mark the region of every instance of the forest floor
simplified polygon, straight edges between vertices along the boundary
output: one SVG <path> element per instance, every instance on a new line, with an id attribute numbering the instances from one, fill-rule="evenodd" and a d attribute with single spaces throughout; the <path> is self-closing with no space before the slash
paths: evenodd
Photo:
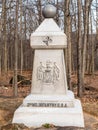
<path id="1" fill-rule="evenodd" d="M 27 96 L 30 92 L 31 85 L 23 85 L 19 86 L 18 91 L 18 97 L 16 98 L 13 97 L 13 88 L 9 83 L 9 82 L 11 78 L 13 73 L 11 71 L 8 75 L 0 77 L 0 129 L 3 130 L 20 130 L 24 129 L 25 130 L 29 130 L 29 129 L 23 125 L 11 124 L 14 112 L 19 105 L 23 103 L 22 102 L 25 96 Z M 80 99 L 82 103 L 84 113 L 85 127 L 84 129 L 77 128 L 71 127 L 62 127 L 50 125 L 45 125 L 40 128 L 35 128 L 37 129 L 31 128 L 30 130 L 44 130 L 48 128 L 48 130 L 98 130 L 98 71 L 94 76 L 90 75 L 85 75 L 85 89 L 83 97 Z M 77 91 L 76 77 L 74 74 L 72 77 L 73 92 L 74 91 L 76 98 L 78 98 L 77 96 L 76 89 Z M 27 79 L 31 80 L 31 71 L 27 71 L 29 72 L 24 72 L 23 75 L 27 77 Z"/>

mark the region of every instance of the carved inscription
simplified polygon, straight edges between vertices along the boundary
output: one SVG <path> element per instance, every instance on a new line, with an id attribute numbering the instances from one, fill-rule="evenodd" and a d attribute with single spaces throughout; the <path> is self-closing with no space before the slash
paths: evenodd
<path id="1" fill-rule="evenodd" d="M 50 61 L 46 61 L 46 67 L 45 65 L 44 67 L 42 62 L 40 62 L 40 65 L 37 69 L 37 80 L 39 80 L 43 83 L 49 84 L 53 84 L 59 80 L 59 75 L 60 71 L 56 64 L 56 63 L 55 61 L 52 66 L 52 63 Z"/>
<path id="2" fill-rule="evenodd" d="M 28 102 L 27 107 L 64 107 L 62 108 L 67 107 L 67 104 L 65 103 L 29 103 Z"/>
<path id="3" fill-rule="evenodd" d="M 49 44 L 50 42 L 51 44 L 52 40 L 48 35 L 47 37 L 44 37 L 46 38 L 42 41 L 48 46 Z"/>

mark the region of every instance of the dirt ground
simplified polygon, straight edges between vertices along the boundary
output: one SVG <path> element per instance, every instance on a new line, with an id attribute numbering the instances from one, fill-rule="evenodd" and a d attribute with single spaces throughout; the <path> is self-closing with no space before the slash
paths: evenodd
<path id="1" fill-rule="evenodd" d="M 18 89 L 18 97 L 16 98 L 13 97 L 13 94 L 14 90 L 12 86 L 10 84 L 9 86 L 9 81 L 12 76 L 12 74 L 10 74 L 6 76 L 6 80 L 5 81 L 5 76 L 0 77 L 0 130 L 20 130 L 25 129 L 23 130 L 28 130 L 28 128 L 23 125 L 16 125 L 18 124 L 13 125 L 11 124 L 14 112 L 21 103 L 22 105 L 22 102 L 25 96 L 27 96 L 30 92 L 30 90 L 31 86 L 19 86 Z M 85 127 L 84 129 L 77 128 L 71 127 L 59 127 L 51 125 L 47 125 L 40 128 L 35 128 L 37 129 L 32 128 L 29 130 L 42 130 L 46 129 L 51 130 L 98 130 L 98 74 L 97 72 L 94 76 L 88 75 L 85 76 L 85 91 L 83 97 L 80 99 L 82 103 L 84 113 Z M 76 77 L 74 74 L 72 77 L 73 90 L 75 94 L 76 98 L 78 98 L 76 92 L 77 86 L 76 81 Z M 27 72 L 23 74 L 30 79 L 31 79 L 31 72 Z"/>

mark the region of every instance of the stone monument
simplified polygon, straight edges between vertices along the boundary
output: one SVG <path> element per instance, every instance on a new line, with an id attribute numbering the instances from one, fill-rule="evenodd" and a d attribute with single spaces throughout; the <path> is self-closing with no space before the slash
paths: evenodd
<path id="1" fill-rule="evenodd" d="M 80 101 L 74 98 L 74 96 L 73 92 L 68 90 L 66 77 L 66 73 L 64 57 L 64 48 L 66 48 L 67 44 L 67 38 L 66 36 L 57 25 L 53 19 L 53 18 L 56 14 L 56 8 L 52 5 L 48 4 L 44 7 L 43 12 L 43 14 L 45 18 L 45 19 L 41 24 L 31 36 L 30 42 L 31 46 L 35 51 L 34 58 L 33 72 L 32 77 L 32 81 L 31 94 L 26 97 L 23 101 L 23 104 L 15 111 L 13 119 L 13 123 L 23 123 L 27 126 L 30 127 L 38 127 L 46 123 L 53 124 L 57 126 L 73 126 L 84 127 L 84 122 L 82 109 Z"/>

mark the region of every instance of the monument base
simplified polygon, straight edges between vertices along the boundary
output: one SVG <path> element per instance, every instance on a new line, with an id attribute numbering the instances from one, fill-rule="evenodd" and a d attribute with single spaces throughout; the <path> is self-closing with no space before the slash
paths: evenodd
<path id="1" fill-rule="evenodd" d="M 68 90 L 65 95 L 47 95 L 43 94 L 45 95 L 41 94 L 31 94 L 26 97 L 23 101 L 23 106 L 32 107 L 53 107 L 51 108 L 56 107 L 74 107 L 74 95 L 72 91 Z"/>
<path id="2" fill-rule="evenodd" d="M 44 99 L 42 95 L 41 98 L 42 96 L 41 100 L 39 97 L 41 96 L 35 96 L 34 101 L 33 100 L 32 97 L 34 97 L 34 95 L 31 94 L 25 98 L 22 105 L 15 111 L 13 121 L 12 123 L 22 123 L 26 125 L 28 127 L 39 127 L 44 124 L 46 123 L 53 124 L 56 126 L 71 126 L 84 127 L 84 121 L 82 109 L 80 100 L 74 99 L 73 94 L 69 91 L 67 95 L 69 100 L 68 101 L 66 95 L 64 100 L 63 96 L 52 96 L 53 99 L 50 98 L 49 95 L 45 97 L 45 95 L 44 96 L 45 98 Z M 75 105 L 72 105 L 72 101 L 73 103 Z M 30 100 L 31 98 L 32 100 Z M 69 104 L 71 105 L 68 105 Z"/>

